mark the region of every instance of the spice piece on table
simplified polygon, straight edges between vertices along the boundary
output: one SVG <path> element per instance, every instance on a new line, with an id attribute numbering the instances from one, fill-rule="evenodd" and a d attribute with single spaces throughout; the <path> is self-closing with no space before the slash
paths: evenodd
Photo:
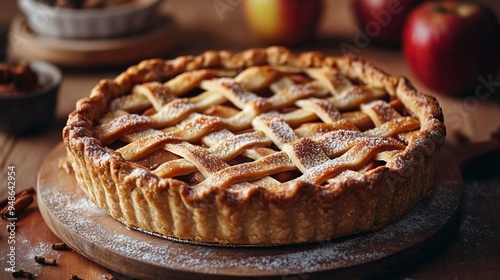
<path id="1" fill-rule="evenodd" d="M 29 272 L 23 271 L 21 268 L 20 270 L 13 272 L 12 275 L 15 278 L 20 278 L 33 279 L 33 274 Z"/>
<path id="2" fill-rule="evenodd" d="M 71 250 L 71 248 L 66 244 L 62 242 L 60 243 L 56 243 L 52 244 L 52 249 L 55 250 Z"/>
<path id="3" fill-rule="evenodd" d="M 15 217 L 22 213 L 33 201 L 33 196 L 29 194 L 25 194 L 15 198 L 16 199 L 12 201 L 12 203 L 9 202 L 0 212 L 0 217 L 3 219 L 7 220 Z"/>
<path id="4" fill-rule="evenodd" d="M 32 187 L 29 188 L 21 191 L 16 194 L 15 195 L 16 198 L 26 195 L 34 195 L 35 193 L 35 189 Z M 5 207 L 8 203 L 9 202 L 8 197 L 0 201 L 0 208 L 1 208 Z"/>
<path id="5" fill-rule="evenodd" d="M 51 258 L 47 258 L 39 256 L 35 256 L 35 261 L 40 264 L 54 266 L 56 265 L 56 260 Z"/>
<path id="6" fill-rule="evenodd" d="M 118 280 L 118 278 L 117 278 L 110 272 L 109 272 L 105 275 L 105 279 L 108 280 Z"/>

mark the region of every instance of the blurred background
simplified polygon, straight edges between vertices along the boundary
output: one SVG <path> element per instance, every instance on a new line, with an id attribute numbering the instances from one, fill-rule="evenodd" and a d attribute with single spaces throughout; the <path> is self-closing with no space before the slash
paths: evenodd
<path id="1" fill-rule="evenodd" d="M 437 96 L 444 108 L 445 113 L 451 116 L 447 125 L 452 130 L 462 130 L 461 134 L 479 140 L 489 139 L 491 132 L 499 128 L 497 123 L 485 124 L 479 132 L 473 122 L 462 122 L 472 114 L 493 114 L 494 118 L 500 118 L 500 112 L 497 100 L 499 89 L 484 102 L 485 110 L 474 108 L 468 111 L 466 95 L 457 96 L 453 93 L 443 93 L 411 70 L 400 46 L 401 40 L 390 43 L 380 42 L 369 35 L 369 23 L 361 22 L 355 15 L 355 6 L 369 14 L 378 12 L 373 8 L 359 3 L 415 3 L 420 1 L 392 0 L 340 0 L 306 1 L 323 3 L 320 15 L 315 15 L 307 5 L 298 9 L 302 9 L 299 18 L 285 15 L 287 8 L 284 0 L 252 1 L 262 4 L 246 5 L 250 1 L 232 0 L 170 0 L 160 1 L 154 16 L 158 18 L 145 29 L 131 33 L 97 38 L 59 38 L 36 33 L 28 25 L 19 6 L 20 2 L 32 2 L 36 0 L 2 0 L 0 12 L 0 60 L 42 59 L 63 68 L 64 80 L 61 86 L 57 116 L 62 123 L 77 100 L 88 95 L 92 87 L 102 78 L 112 78 L 129 66 L 143 59 L 155 57 L 170 58 L 185 54 L 195 55 L 209 49 L 222 49 L 238 51 L 254 47 L 263 47 L 274 44 L 285 44 L 295 51 L 308 50 L 318 50 L 327 54 L 340 55 L 347 52 L 353 52 L 378 66 L 391 74 L 408 76 L 419 90 Z M 498 17 L 500 16 L 500 2 L 496 0 L 478 0 L 469 2 L 484 5 Z M 493 45 L 488 39 L 500 36 L 479 29 L 475 34 L 486 34 L 486 39 L 470 39 L 478 41 L 476 45 Z M 316 27 L 307 27 L 311 17 L 319 19 Z M 314 38 L 300 38 L 300 32 L 317 34 Z M 43 15 L 56 16 L 60 13 L 39 9 Z M 464 79 L 449 74 L 452 84 Z M 493 61 L 485 51 L 475 51 L 482 53 L 486 61 Z M 36 14 L 34 19 L 47 25 L 42 16 Z M 374 31 L 384 33 L 383 27 L 371 26 Z M 475 73 L 473 85 L 481 85 L 475 78 L 479 75 Z M 464 61 L 463 55 L 457 55 L 456 61 Z M 101 30 L 104 24 L 94 26 L 94 30 Z M 266 36 L 276 40 L 261 40 Z M 462 46 L 465 52 L 471 46 Z M 57 25 L 45 32 L 52 32 Z M 499 77 L 490 79 L 497 82 Z M 434 69 L 440 73 L 442 69 Z M 471 102 L 478 102 L 477 98 Z"/>
<path id="2" fill-rule="evenodd" d="M 197 50 L 209 48 L 225 49 L 229 47 L 235 50 L 241 50 L 247 48 L 266 45 L 255 38 L 245 26 L 241 0 L 166 0 L 160 5 L 161 12 L 170 16 L 175 20 L 180 30 L 179 36 L 182 41 L 178 46 L 181 53 L 188 53 L 192 54 Z M 333 53 L 340 50 L 337 44 L 344 40 L 351 41 L 356 32 L 355 28 L 357 24 L 352 5 L 353 0 L 324 0 L 322 17 L 318 27 L 318 38 L 323 47 L 329 47 Z M 13 19 L 21 13 L 16 0 L 2 0 L 0 14 L 0 45 L 4 54 L 10 25 Z M 493 10 L 500 17 L 500 4 L 498 0 L 471 0 L 470 2 L 484 4 Z"/>

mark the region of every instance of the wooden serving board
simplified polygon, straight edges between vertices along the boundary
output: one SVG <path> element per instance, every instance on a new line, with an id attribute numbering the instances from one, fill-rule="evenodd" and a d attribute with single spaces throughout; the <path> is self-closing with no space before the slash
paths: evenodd
<path id="1" fill-rule="evenodd" d="M 59 160 L 65 156 L 64 144 L 59 144 L 47 157 L 38 174 L 38 205 L 43 218 L 51 230 L 62 240 L 80 254 L 116 272 L 141 279 L 227 279 L 245 277 L 258 277 L 262 279 L 328 279 L 359 278 L 393 269 L 414 261 L 436 247 L 449 230 L 453 230 L 456 224 L 461 196 L 461 183 L 460 174 L 450 154 L 444 151 L 437 171 L 432 195 L 422 201 L 401 219 L 377 232 L 361 234 L 338 239 L 301 245 L 251 248 L 214 247 L 176 242 L 129 229 L 90 202 L 77 185 L 73 175 L 67 173 L 58 167 Z"/>
<path id="2" fill-rule="evenodd" d="M 73 39 L 55 38 L 38 35 L 30 29 L 24 16 L 20 15 L 13 19 L 9 33 L 9 41 L 7 52 L 8 60 L 42 60 L 66 67 L 97 67 L 130 65 L 145 59 L 165 56 L 168 52 L 173 50 L 178 40 L 178 31 L 176 25 L 172 19 L 164 15 L 159 15 L 157 21 L 148 29 L 143 32 L 122 37 L 99 39 Z"/>

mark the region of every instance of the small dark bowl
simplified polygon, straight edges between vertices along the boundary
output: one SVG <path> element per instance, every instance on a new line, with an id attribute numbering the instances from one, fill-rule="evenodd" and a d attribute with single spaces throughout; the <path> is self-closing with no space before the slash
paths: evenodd
<path id="1" fill-rule="evenodd" d="M 41 61 L 30 61 L 30 66 L 38 75 L 42 88 L 32 91 L 14 95 L 0 95 L 0 131 L 17 135 L 32 134 L 46 128 L 53 122 L 55 114 L 57 102 L 57 97 L 62 78 L 61 71 L 54 65 Z"/>

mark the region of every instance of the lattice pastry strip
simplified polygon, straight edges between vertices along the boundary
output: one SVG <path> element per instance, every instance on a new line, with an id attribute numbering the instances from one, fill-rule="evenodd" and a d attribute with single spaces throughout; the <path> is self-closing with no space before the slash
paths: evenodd
<path id="1" fill-rule="evenodd" d="M 362 112 L 368 115 L 372 120 L 376 126 L 380 126 L 385 123 L 389 121 L 394 120 L 401 118 L 401 115 L 390 105 L 388 103 L 381 100 L 377 100 L 372 102 L 364 104 L 360 106 Z"/>
<path id="2" fill-rule="evenodd" d="M 369 139 L 363 140 L 356 144 L 346 153 L 339 157 L 325 162 L 310 169 L 304 175 L 297 179 L 298 180 L 314 184 L 323 184 L 328 179 L 347 169 L 357 169 L 366 163 L 378 153 L 389 150 L 396 150 L 394 149 L 404 150 L 406 146 L 399 142 L 391 139 L 387 139 L 367 138 Z"/>
<path id="3" fill-rule="evenodd" d="M 336 69 L 328 69 L 310 68 L 306 69 L 306 73 L 311 77 L 317 80 L 326 86 L 332 95 L 339 95 L 346 91 L 353 86 L 352 82 L 344 75 L 343 75 Z"/>
<path id="4" fill-rule="evenodd" d="M 226 130 L 222 130 L 209 134 L 201 140 L 206 143 L 210 141 L 210 147 L 207 151 L 217 158 L 226 162 L 234 158 L 250 147 L 263 146 L 267 146 L 272 142 L 261 132 L 255 132 L 235 135 Z M 181 159 L 173 161 L 165 162 L 152 172 L 161 177 L 172 177 L 189 174 L 190 173 L 196 171 L 196 166 L 185 159 Z M 219 142 L 216 144 L 208 139 L 213 134 L 224 134 L 224 138 L 217 137 Z M 181 165 L 186 167 L 182 173 L 175 170 L 177 165 Z M 168 150 L 168 146 L 164 148 Z"/>
<path id="5" fill-rule="evenodd" d="M 196 141 L 200 139 L 205 135 L 215 130 L 221 129 L 223 124 L 219 118 L 200 114 L 192 114 L 188 121 L 175 130 L 163 133 L 159 133 L 154 130 L 149 130 L 150 134 L 135 141 L 125 146 L 118 149 L 117 150 L 123 157 L 129 160 L 136 160 L 149 154 L 160 148 L 169 141 L 177 142 L 182 141 Z"/>

